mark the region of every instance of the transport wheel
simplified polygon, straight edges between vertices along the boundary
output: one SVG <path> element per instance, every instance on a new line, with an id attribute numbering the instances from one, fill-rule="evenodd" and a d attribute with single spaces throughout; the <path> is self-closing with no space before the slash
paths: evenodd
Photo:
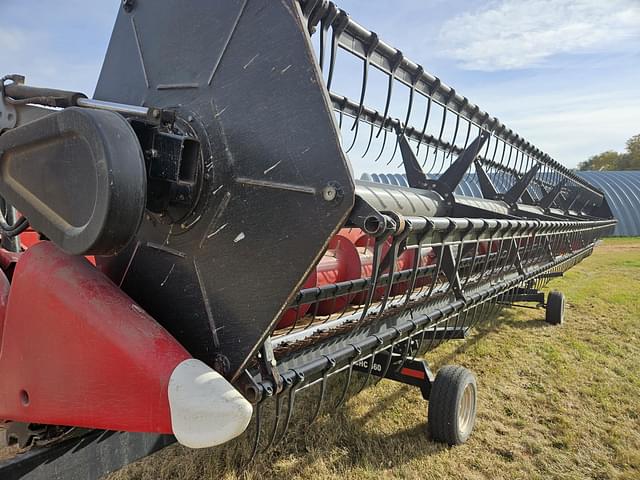
<path id="1" fill-rule="evenodd" d="M 545 321 L 550 324 L 555 325 L 559 325 L 563 324 L 564 318 L 564 314 L 565 298 L 563 293 L 558 291 L 551 291 L 548 295 L 547 300 Z"/>
<path id="2" fill-rule="evenodd" d="M 438 371 L 431 388 L 428 411 L 428 425 L 433 440 L 447 444 L 451 446 L 463 444 L 469 437 L 475 424 L 477 395 L 476 379 L 472 372 L 461 366 L 448 365 Z"/>

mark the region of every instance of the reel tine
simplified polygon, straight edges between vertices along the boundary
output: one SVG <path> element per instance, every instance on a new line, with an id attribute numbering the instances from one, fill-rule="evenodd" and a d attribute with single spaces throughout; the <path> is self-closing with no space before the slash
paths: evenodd
<path id="1" fill-rule="evenodd" d="M 396 330 L 397 337 L 395 337 L 388 349 L 389 351 L 387 361 L 383 370 L 377 378 L 373 384 L 376 385 L 385 377 L 389 370 L 391 364 L 394 351 L 396 344 L 396 338 L 401 335 L 399 331 L 394 327 L 395 332 Z"/>
<path id="2" fill-rule="evenodd" d="M 379 43 L 378 35 L 374 32 L 372 32 L 369 43 L 367 46 L 365 53 L 365 58 L 363 64 L 362 86 L 361 91 L 358 110 L 354 120 L 354 123 L 351 128 L 352 132 L 357 127 L 363 110 L 368 80 L 368 73 L 370 65 L 371 57 Z"/>
<path id="3" fill-rule="evenodd" d="M 349 386 L 350 386 L 352 377 L 353 369 L 354 364 L 361 354 L 361 349 L 351 343 L 350 347 L 354 348 L 355 355 L 351 361 L 350 360 L 347 376 L 343 390 L 341 395 L 335 407 L 336 409 L 342 406 L 346 398 Z"/>
<path id="4" fill-rule="evenodd" d="M 504 166 L 504 158 L 506 151 L 507 144 L 503 139 L 502 142 L 503 145 L 501 157 L 499 164 Z M 500 169 L 500 182 L 503 189 L 505 192 L 504 187 L 504 177 L 506 173 L 504 169 Z"/>
<path id="5" fill-rule="evenodd" d="M 504 242 L 503 238 L 496 240 L 496 242 L 499 242 L 499 246 L 497 249 L 495 260 L 492 264 L 491 269 L 489 273 L 489 277 L 492 285 L 494 282 L 494 276 L 495 270 L 499 264 L 502 254 L 503 241 Z M 492 249 L 492 244 L 491 247 Z"/>
<path id="6" fill-rule="evenodd" d="M 301 317 L 301 307 L 302 305 L 298 303 L 299 304 L 295 307 L 295 317 L 294 321 L 290 327 L 288 327 L 287 335 L 291 333 L 296 327 Z"/>
<path id="7" fill-rule="evenodd" d="M 423 138 L 424 138 L 427 128 L 428 121 L 430 117 L 431 109 L 433 100 L 432 95 L 439 87 L 441 83 L 440 79 L 436 77 L 434 84 L 430 90 L 430 93 L 427 97 L 427 107 L 424 121 L 416 153 L 419 153 L 420 146 Z"/>
<path id="8" fill-rule="evenodd" d="M 416 71 L 411 80 L 410 92 L 409 93 L 409 100 L 405 120 L 402 126 L 402 130 L 401 134 L 396 136 L 396 141 L 392 155 L 387 165 L 391 164 L 397 152 L 399 144 L 399 140 L 401 136 L 405 134 L 408 126 L 412 110 L 414 101 L 416 85 L 419 80 L 422 76 L 424 72 L 423 67 L 419 65 Z"/>
<path id="9" fill-rule="evenodd" d="M 401 243 L 405 240 L 408 235 L 410 230 L 407 228 L 404 232 L 394 238 L 392 245 L 384 259 L 383 264 L 389 263 L 388 280 L 385 293 L 384 294 L 378 315 L 381 315 L 384 311 L 390 297 L 393 286 L 393 277 L 398 257 L 398 251 Z M 390 258 L 390 261 L 386 261 Z"/>
<path id="10" fill-rule="evenodd" d="M 442 141 L 442 139 L 446 122 L 447 114 L 448 110 L 448 104 L 451 98 L 451 94 L 455 95 L 455 90 L 452 89 L 450 94 L 445 101 L 445 102 L 443 106 L 443 113 L 441 125 L 437 141 L 439 145 Z"/>
<path id="11" fill-rule="evenodd" d="M 426 175 L 432 174 L 435 168 L 437 161 L 438 145 L 436 144 L 434 145 L 433 156 L 433 162 L 426 173 L 428 174 Z"/>
<path id="12" fill-rule="evenodd" d="M 290 387 L 288 400 L 287 413 L 284 424 L 282 433 L 276 444 L 277 445 L 284 439 L 288 431 L 290 424 L 294 407 L 296 394 L 301 385 L 304 380 L 304 375 L 300 373 L 294 370 L 297 379 L 294 385 Z"/>
<path id="13" fill-rule="evenodd" d="M 480 276 L 481 278 L 485 275 L 488 268 L 488 266 L 491 260 L 491 258 L 493 246 L 494 233 L 492 233 L 488 240 L 486 242 L 487 247 L 486 248 L 485 257 L 483 265 L 482 272 Z"/>
<path id="14" fill-rule="evenodd" d="M 344 306 L 340 309 L 337 319 L 339 319 L 343 317 L 347 312 L 349 310 L 350 306 L 348 299 L 351 298 L 351 293 L 353 289 L 354 285 L 353 281 L 349 279 L 349 285 L 347 291 L 344 295 L 341 296 L 342 299 L 346 299 L 343 302 Z"/>
<path id="15" fill-rule="evenodd" d="M 393 88 L 393 84 L 395 80 L 397 70 L 403 61 L 404 57 L 401 51 L 397 50 L 391 65 L 386 98 L 384 111 L 382 121 L 376 137 L 377 139 L 379 137 L 388 119 L 389 110 L 392 94 Z"/>
<path id="16" fill-rule="evenodd" d="M 473 314 L 470 322 L 466 330 L 467 332 L 474 328 L 476 325 L 479 319 L 478 318 L 478 307 L 476 304 L 471 310 Z"/>
<path id="17" fill-rule="evenodd" d="M 365 388 L 369 381 L 372 374 L 375 358 L 379 352 L 379 351 L 376 347 L 371 354 L 370 359 L 368 370 L 367 374 L 362 384 L 357 391 L 357 395 Z M 384 342 L 376 335 L 374 333 L 373 337 L 375 337 L 379 345 L 383 345 Z"/>
<path id="18" fill-rule="evenodd" d="M 428 160 L 429 154 L 429 143 L 426 143 L 426 149 L 425 156 L 424 160 L 422 164 L 423 170 Z M 430 170 L 425 173 L 429 174 L 430 172 Z"/>
<path id="19" fill-rule="evenodd" d="M 318 287 L 317 291 L 316 300 L 313 304 L 312 311 L 309 315 L 308 313 L 307 316 L 309 316 L 309 320 L 307 323 L 304 328 L 305 329 L 309 328 L 315 321 L 317 317 L 319 306 L 319 302 L 318 300 L 321 293 L 321 291 Z"/>
<path id="20" fill-rule="evenodd" d="M 443 261 L 444 251 L 446 240 L 444 236 L 443 237 L 441 246 L 433 247 L 438 253 L 437 254 L 438 259 L 436 268 L 433 275 L 431 279 L 431 283 L 428 291 L 425 297 L 429 298 L 433 292 L 436 285 L 437 281 L 440 276 Z"/>
<path id="21" fill-rule="evenodd" d="M 515 265 L 515 256 L 512 260 L 512 254 L 513 246 L 515 242 L 512 238 L 512 240 L 508 242 L 508 247 L 507 254 L 503 263 L 498 273 L 498 277 L 502 277 L 504 272 L 505 267 L 510 263 L 511 259 Z"/>
<path id="22" fill-rule="evenodd" d="M 480 241 L 479 240 L 480 235 L 488 228 L 488 224 L 485 219 L 483 222 L 483 228 L 477 233 L 474 247 L 474 251 L 469 272 L 465 279 L 463 286 L 462 287 L 464 291 L 469 281 L 473 277 L 475 270 L 477 257 L 478 257 Z"/>
<path id="23" fill-rule="evenodd" d="M 487 158 L 492 136 L 487 130 L 484 131 L 489 133 L 485 146 L 484 158 Z"/>
<path id="24" fill-rule="evenodd" d="M 446 341 L 450 340 L 449 336 L 450 334 L 450 322 L 452 318 L 452 316 L 451 315 L 447 315 L 440 323 L 444 323 L 442 338 L 445 342 Z M 454 314 L 453 316 L 458 316 Z"/>
<path id="25" fill-rule="evenodd" d="M 393 159 L 394 159 L 398 149 L 400 136 L 401 135 L 397 134 L 393 152 L 389 160 L 386 164 L 386 165 L 390 165 L 393 161 Z M 406 128 L 406 126 L 402 128 Z"/>
<path id="26" fill-rule="evenodd" d="M 343 121 L 344 115 L 344 109 L 346 106 L 346 97 L 343 97 L 343 98 L 340 105 L 338 117 L 339 117 L 338 122 L 338 126 L 340 131 L 342 128 Z"/>
<path id="27" fill-rule="evenodd" d="M 376 288 L 380 275 L 380 269 L 382 258 L 382 249 L 385 242 L 384 236 L 375 238 L 374 249 L 374 253 L 372 271 L 371 284 L 367 293 L 366 299 L 361 316 L 360 320 L 364 319 L 372 302 L 375 295 Z"/>
<path id="28" fill-rule="evenodd" d="M 463 144 L 462 150 L 465 150 L 467 147 L 469 141 L 471 128 L 472 126 L 472 122 L 471 120 L 467 120 L 467 131 L 465 137 L 464 146 Z M 476 105 L 476 109 L 478 108 Z"/>
<path id="29" fill-rule="evenodd" d="M 438 173 L 443 173 L 445 164 L 446 156 L 447 152 L 446 151 L 446 147 L 443 146 L 441 149 L 442 151 L 442 160 Z"/>
<path id="30" fill-rule="evenodd" d="M 330 371 L 335 367 L 336 363 L 334 359 L 326 355 L 322 355 L 327 359 L 328 363 L 328 367 L 324 372 L 322 378 L 321 385 L 321 389 L 319 399 L 314 413 L 310 421 L 310 424 L 315 422 L 320 413 L 324 400 L 326 393 L 326 388 L 328 376 Z"/>
<path id="31" fill-rule="evenodd" d="M 276 393 L 275 402 L 276 400 L 276 407 L 274 423 L 273 429 L 268 443 L 264 450 L 265 451 L 269 450 L 273 446 L 276 436 L 279 425 L 281 413 L 282 405 L 282 397 L 280 393 Z"/>
<path id="32" fill-rule="evenodd" d="M 388 130 L 384 127 L 384 132 L 382 145 L 380 151 L 378 155 L 373 162 L 377 162 L 381 157 L 385 149 L 388 134 Z M 383 120 L 383 125 L 389 121 L 387 120 Z"/>
<path id="33" fill-rule="evenodd" d="M 371 146 L 373 138 L 374 128 L 374 122 L 370 122 L 370 132 L 367 145 L 365 150 L 361 157 L 361 158 L 365 158 Z M 378 113 L 376 110 L 374 113 L 375 116 L 374 121 L 378 118 Z"/>
<path id="34" fill-rule="evenodd" d="M 337 8 L 333 2 L 330 2 L 327 13 L 326 13 L 321 20 L 320 37 L 320 49 L 319 62 L 321 71 L 324 71 L 324 65 L 326 46 L 326 37 L 329 28 L 334 21 L 338 13 Z"/>
<path id="35" fill-rule="evenodd" d="M 411 80 L 411 84 L 409 96 L 409 101 L 404 123 L 402 131 L 402 136 L 405 133 L 409 122 L 414 100 L 416 85 L 422 76 L 424 72 L 423 66 L 418 66 L 414 75 Z"/>
<path id="36" fill-rule="evenodd" d="M 352 141 L 350 145 L 345 151 L 347 154 L 352 150 L 356 143 L 359 131 L 359 127 L 360 123 L 357 119 L 352 128 L 352 131 L 354 127 L 356 129 L 355 130 Z"/>
<path id="37" fill-rule="evenodd" d="M 256 426 L 256 430 L 254 438 L 254 441 L 251 454 L 249 459 L 249 463 L 253 462 L 258 452 L 259 443 L 260 439 L 261 428 L 262 418 L 262 399 L 256 405 L 256 420 L 255 422 Z"/>
<path id="38" fill-rule="evenodd" d="M 507 163 L 507 168 L 514 168 L 515 166 L 514 164 L 514 167 L 511 167 L 511 160 L 514 147 L 510 142 L 509 147 L 509 153 Z M 515 165 L 515 162 L 514 163 Z"/>
<path id="39" fill-rule="evenodd" d="M 494 150 L 492 155 L 491 162 L 494 162 L 495 164 L 495 157 L 497 153 L 498 145 L 499 143 L 498 138 L 494 133 L 495 141 Z"/>
<path id="40" fill-rule="evenodd" d="M 343 10 L 339 10 L 332 24 L 332 36 L 329 71 L 327 82 L 327 90 L 331 91 L 331 86 L 335 68 L 335 61 L 336 61 L 339 38 L 347 26 L 349 19 L 348 15 Z"/>
<path id="41" fill-rule="evenodd" d="M 417 246 L 417 250 L 412 260 L 412 272 L 409 281 L 403 308 L 406 308 L 411 299 L 411 295 L 414 291 L 417 279 L 418 271 L 422 262 L 422 241 L 425 236 L 422 236 Z"/>
<path id="42" fill-rule="evenodd" d="M 455 146 L 455 143 L 457 136 L 459 128 L 460 120 L 461 115 L 458 112 L 456 115 L 456 121 L 454 130 L 454 134 L 451 143 L 451 148 L 449 151 L 448 157 L 451 158 L 453 154 Z"/>

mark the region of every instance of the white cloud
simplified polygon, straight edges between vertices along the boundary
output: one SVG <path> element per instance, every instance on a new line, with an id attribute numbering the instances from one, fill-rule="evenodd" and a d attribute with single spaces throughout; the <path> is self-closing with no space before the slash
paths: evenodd
<path id="1" fill-rule="evenodd" d="M 463 69 L 488 71 L 516 69 L 541 64 L 545 59 L 562 53 L 591 53 L 621 51 L 636 49 L 640 40 L 640 2 L 636 0 L 552 0 L 502 0 L 494 2 L 487 8 L 480 11 L 464 13 L 451 18 L 443 25 L 439 35 L 439 43 L 442 54 L 457 60 Z"/>
<path id="2" fill-rule="evenodd" d="M 640 132 L 637 121 L 637 106 L 640 106 L 640 93 L 634 89 L 627 90 L 605 91 L 594 93 L 584 89 L 569 95 L 567 91 L 526 92 L 526 87 L 521 89 L 512 97 L 506 97 L 499 92 L 490 92 L 486 90 L 480 95 L 487 104 L 492 106 L 492 111 L 499 110 L 499 116 L 508 126 L 561 163 L 571 168 L 592 155 L 608 150 L 623 151 L 627 139 Z"/>

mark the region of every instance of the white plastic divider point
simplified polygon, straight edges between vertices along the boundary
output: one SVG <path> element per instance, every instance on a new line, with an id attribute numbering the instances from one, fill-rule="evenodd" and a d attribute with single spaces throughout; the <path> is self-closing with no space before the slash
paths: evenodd
<path id="1" fill-rule="evenodd" d="M 245 431 L 252 416 L 252 405 L 220 374 L 197 359 L 187 359 L 176 366 L 170 378 L 168 392 L 173 432 L 178 442 L 190 448 L 205 448 L 222 444 L 236 437 Z"/>

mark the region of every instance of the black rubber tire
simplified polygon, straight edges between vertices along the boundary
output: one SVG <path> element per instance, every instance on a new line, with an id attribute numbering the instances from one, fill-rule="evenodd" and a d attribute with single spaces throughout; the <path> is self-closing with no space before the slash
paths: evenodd
<path id="1" fill-rule="evenodd" d="M 563 293 L 558 291 L 551 291 L 548 295 L 547 300 L 545 321 L 552 325 L 562 325 L 564 321 L 564 317 L 565 297 Z"/>
<path id="2" fill-rule="evenodd" d="M 467 441 L 473 429 L 475 423 L 477 400 L 477 385 L 475 377 L 472 372 L 463 367 L 450 365 L 442 368 L 438 371 L 430 393 L 428 412 L 428 426 L 433 440 L 453 446 L 462 444 Z M 472 403 L 469 420 L 465 424 L 465 428 L 462 428 L 459 414 L 466 387 L 472 389 Z"/>

